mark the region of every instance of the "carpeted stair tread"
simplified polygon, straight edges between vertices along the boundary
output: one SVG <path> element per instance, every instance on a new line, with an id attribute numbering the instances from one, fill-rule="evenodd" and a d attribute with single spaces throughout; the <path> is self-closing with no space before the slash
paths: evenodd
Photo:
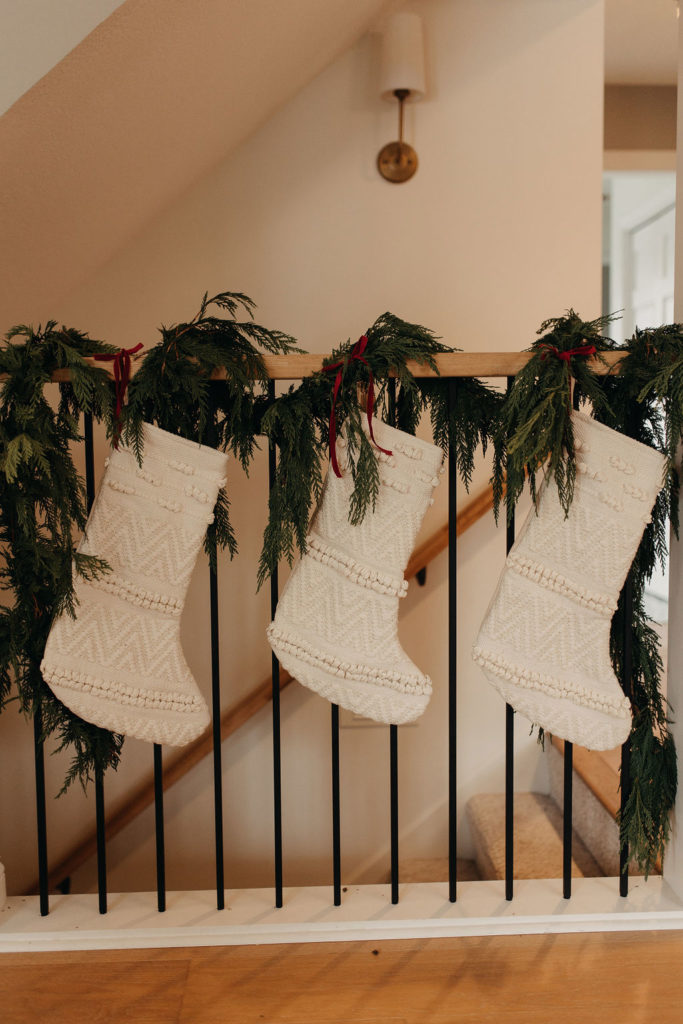
<path id="1" fill-rule="evenodd" d="M 449 880 L 449 864 L 447 856 L 439 858 L 408 858 L 400 862 L 400 882 L 444 882 Z M 480 877 L 475 861 L 462 858 L 457 858 L 457 881 L 479 881 Z"/>
<path id="2" fill-rule="evenodd" d="M 533 793 L 514 793 L 514 878 L 561 878 L 563 858 L 563 821 L 561 812 L 553 799 L 545 794 Z M 478 794 L 468 801 L 466 811 L 472 833 L 477 866 L 481 879 L 501 879 L 505 877 L 505 794 Z M 604 875 L 600 867 L 575 830 L 572 839 L 572 876 L 577 877 L 594 877 Z"/>

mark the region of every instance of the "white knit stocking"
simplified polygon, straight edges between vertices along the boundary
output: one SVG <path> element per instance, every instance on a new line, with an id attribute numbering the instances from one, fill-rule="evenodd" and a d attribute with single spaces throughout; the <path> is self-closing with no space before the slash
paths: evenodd
<path id="1" fill-rule="evenodd" d="M 472 652 L 475 660 L 504 699 L 533 722 L 557 736 L 591 749 L 609 749 L 623 742 L 630 732 L 631 710 L 612 669 L 609 652 L 610 625 L 621 590 L 663 480 L 664 460 L 660 453 L 598 423 L 579 411 L 572 414 L 578 470 L 573 500 L 568 517 L 563 514 L 554 482 L 543 489 L 538 510 L 530 513 L 510 554 Z"/>
<path id="2" fill-rule="evenodd" d="M 378 445 L 392 452 L 391 457 L 379 452 L 381 488 L 374 512 L 368 512 L 361 524 L 353 527 L 348 520 L 352 478 L 347 469 L 340 478 L 328 471 L 321 502 L 312 523 L 307 551 L 294 570 L 283 591 L 267 637 L 283 666 L 301 683 L 333 702 L 377 721 L 398 724 L 417 718 L 425 709 L 431 693 L 431 682 L 408 658 L 397 639 L 398 603 L 408 590 L 403 575 L 442 464 L 442 450 L 375 420 L 372 425 Z"/>
<path id="3" fill-rule="evenodd" d="M 159 743 L 182 745 L 199 735 L 209 723 L 208 710 L 185 661 L 180 644 L 180 619 L 191 575 L 212 514 L 219 488 L 223 485 L 227 455 L 144 424 L 144 463 L 139 466 L 132 452 L 123 447 L 112 452 L 79 549 L 105 559 L 112 570 L 94 583 L 76 577 L 77 618 L 63 614 L 52 626 L 40 669 L 57 698 L 85 720 L 116 732 Z"/>

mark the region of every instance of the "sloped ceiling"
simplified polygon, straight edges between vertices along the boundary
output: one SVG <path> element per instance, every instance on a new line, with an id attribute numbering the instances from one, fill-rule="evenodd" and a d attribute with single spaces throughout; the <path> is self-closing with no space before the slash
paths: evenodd
<path id="1" fill-rule="evenodd" d="M 44 318 L 55 300 L 83 282 L 94 267 L 103 263 L 145 224 L 218 161 L 374 24 L 380 12 L 393 4 L 385 0 L 126 0 L 0 117 L 0 224 L 4 256 L 0 287 L 0 330 L 18 321 Z"/>
<path id="2" fill-rule="evenodd" d="M 56 4 L 53 0 L 22 0 L 2 3 L 2 30 L 0 34 L 0 114 L 4 113 L 14 102 L 72 50 L 90 32 L 119 6 L 124 0 L 70 0 Z"/>

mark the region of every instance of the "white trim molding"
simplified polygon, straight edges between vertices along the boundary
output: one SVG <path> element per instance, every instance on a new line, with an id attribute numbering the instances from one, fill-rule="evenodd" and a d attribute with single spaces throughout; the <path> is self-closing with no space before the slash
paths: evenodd
<path id="1" fill-rule="evenodd" d="M 13 897 L 0 913 L 0 952 L 24 952 L 157 947 L 235 945 L 520 934 L 683 929 L 683 903 L 659 876 L 647 881 L 631 876 L 629 897 L 619 897 L 616 878 L 574 878 L 572 899 L 564 900 L 561 879 L 516 881 L 513 901 L 504 900 L 504 881 L 469 882 L 458 885 L 456 904 L 448 901 L 448 883 L 409 883 L 402 886 L 400 902 L 392 906 L 389 885 L 347 887 L 340 907 L 334 907 L 332 887 L 292 888 L 284 890 L 284 907 L 275 910 L 272 889 L 227 891 L 225 910 L 216 911 L 214 891 L 168 893 L 166 913 L 157 912 L 155 893 L 110 894 L 108 914 L 100 916 L 96 894 L 52 896 L 49 916 L 40 917 L 38 897 Z"/>

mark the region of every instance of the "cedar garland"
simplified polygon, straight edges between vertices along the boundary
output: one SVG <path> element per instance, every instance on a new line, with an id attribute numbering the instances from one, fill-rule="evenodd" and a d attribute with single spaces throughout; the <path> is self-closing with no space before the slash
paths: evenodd
<path id="1" fill-rule="evenodd" d="M 573 433 L 570 415 L 572 404 L 572 380 L 579 401 L 588 400 L 597 412 L 606 402 L 598 378 L 585 354 L 572 354 L 584 348 L 593 348 L 599 360 L 599 353 L 613 348 L 613 343 L 602 335 L 602 330 L 613 318 L 609 316 L 585 322 L 571 308 L 565 316 L 546 320 L 538 331 L 539 338 L 530 346 L 533 356 L 515 378 L 513 387 L 502 405 L 499 421 L 494 430 L 494 468 L 492 481 L 494 493 L 494 514 L 498 517 L 503 494 L 507 494 L 507 508 L 510 516 L 528 478 L 532 500 L 537 498 L 537 473 L 555 480 L 563 509 L 567 514 L 572 500 L 576 471 Z"/>
<path id="2" fill-rule="evenodd" d="M 160 328 L 161 340 L 148 350 L 129 388 L 129 400 L 124 417 L 124 438 L 142 459 L 142 421 L 152 422 L 167 432 L 223 450 L 231 451 L 246 472 L 256 450 L 261 418 L 267 406 L 268 379 L 262 353 L 285 354 L 299 351 L 290 335 L 258 325 L 253 320 L 254 302 L 242 293 L 222 292 L 211 298 L 205 293 L 198 311 L 191 321 Z M 225 489 L 220 490 L 214 512 L 214 520 L 207 532 L 205 548 L 214 566 L 218 548 L 227 548 L 232 558 L 237 553 L 237 542 L 229 519 L 229 502 Z M 225 368 L 225 380 L 211 380 L 212 373 Z M 229 315 L 220 317 L 208 311 L 213 306 Z"/>
<path id="3" fill-rule="evenodd" d="M 84 529 L 87 517 L 85 487 L 74 466 L 69 449 L 72 443 L 82 441 L 78 418 L 88 412 L 112 425 L 112 386 L 106 370 L 85 363 L 86 356 L 115 350 L 79 331 L 49 322 L 43 328 L 21 325 L 10 330 L 0 350 L 0 373 L 8 375 L 0 391 L 0 588 L 10 594 L 11 604 L 0 608 L 0 709 L 15 699 L 21 711 L 30 716 L 42 712 L 43 736 L 55 735 L 58 750 L 70 749 L 72 756 L 62 792 L 77 778 L 85 785 L 96 771 L 118 766 L 122 738 L 78 718 L 56 699 L 40 675 L 40 664 L 53 617 L 64 609 L 75 615 L 72 570 L 86 578 L 96 578 L 109 571 L 105 561 L 77 552 L 74 537 Z M 54 371 L 68 368 L 71 382 L 58 385 L 58 402 L 55 410 L 45 392 Z"/>
<path id="4" fill-rule="evenodd" d="M 379 491 L 379 467 L 377 451 L 367 433 L 366 403 L 358 404 L 358 389 L 367 387 L 371 373 L 377 389 L 374 399 L 376 415 L 389 423 L 388 379 L 396 377 L 396 426 L 414 435 L 423 412 L 429 411 L 435 442 L 447 449 L 452 442 L 463 482 L 469 487 L 477 445 L 487 446 L 492 424 L 497 418 L 501 395 L 473 379 L 458 381 L 458 402 L 455 408 L 449 407 L 447 382 L 425 378 L 416 379 L 407 367 L 410 360 L 436 369 L 435 355 L 452 350 L 426 328 L 405 321 L 388 312 L 380 316 L 366 332 L 367 344 L 360 359 L 354 357 L 354 344 L 349 339 L 328 357 L 322 370 L 306 378 L 279 397 L 263 417 L 262 430 L 279 452 L 275 483 L 270 498 L 268 521 L 258 571 L 258 586 L 268 578 L 281 558 L 292 564 L 297 549 L 304 552 L 309 520 L 322 488 L 321 462 L 327 452 L 328 434 L 337 364 L 341 364 L 341 383 L 335 404 L 337 433 L 346 425 L 350 468 L 354 482 L 348 520 L 357 525 L 374 507 Z"/>
<path id="5" fill-rule="evenodd" d="M 663 567 L 667 558 L 669 525 L 678 537 L 679 476 L 676 467 L 676 453 L 683 439 L 683 330 L 678 324 L 637 332 L 627 343 L 628 358 L 618 364 L 616 376 L 606 376 L 601 383 L 607 401 L 596 416 L 615 429 L 662 452 L 667 458 L 667 473 L 629 574 L 632 590 L 631 642 L 632 646 L 632 722 L 628 801 L 618 819 L 622 846 L 628 845 L 629 856 L 647 876 L 664 856 L 670 833 L 670 820 L 677 790 L 677 757 L 670 730 L 669 705 L 662 693 L 661 681 L 663 670 L 659 637 L 645 611 L 645 588 L 659 562 Z M 611 627 L 611 657 L 616 674 L 621 678 L 625 628 L 623 591 Z"/>

